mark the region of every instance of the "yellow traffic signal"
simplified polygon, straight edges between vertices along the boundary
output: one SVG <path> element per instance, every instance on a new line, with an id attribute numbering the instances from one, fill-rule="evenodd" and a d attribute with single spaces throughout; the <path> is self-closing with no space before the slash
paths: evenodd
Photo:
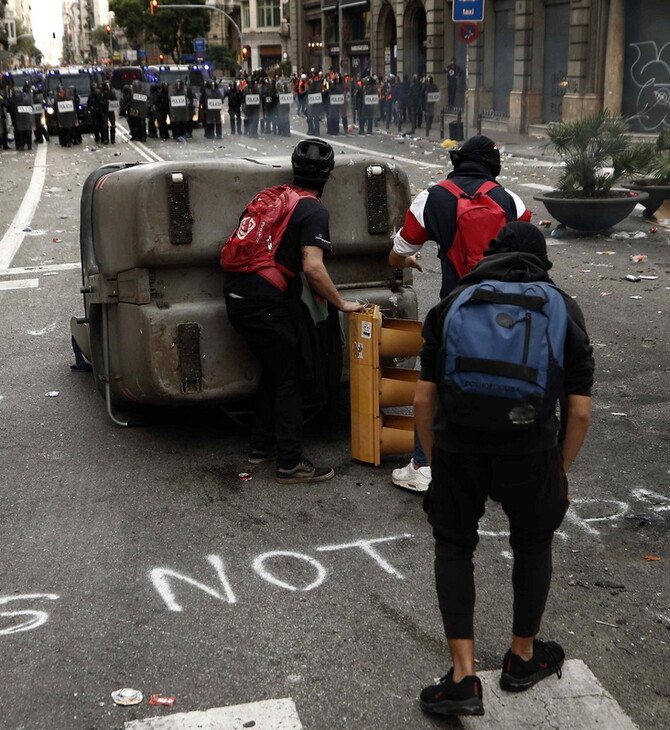
<path id="1" fill-rule="evenodd" d="M 351 448 L 352 458 L 379 466 L 382 454 L 401 453 L 412 453 L 414 445 L 414 420 L 412 416 L 386 414 L 381 409 L 412 405 L 418 371 L 382 365 L 381 359 L 417 357 L 423 342 L 420 321 L 397 319 L 382 319 L 381 310 L 375 305 L 360 313 L 349 314 L 349 351 L 351 414 Z"/>
<path id="2" fill-rule="evenodd" d="M 159 0 L 150 0 L 149 5 L 149 11 L 151 15 L 154 15 L 159 6 Z"/>

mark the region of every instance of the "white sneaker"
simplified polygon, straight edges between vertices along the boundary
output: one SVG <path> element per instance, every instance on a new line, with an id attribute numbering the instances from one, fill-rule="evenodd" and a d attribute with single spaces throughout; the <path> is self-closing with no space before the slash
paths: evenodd
<path id="1" fill-rule="evenodd" d="M 431 470 L 430 466 L 426 466 L 415 469 L 413 459 L 412 459 L 409 464 L 402 468 L 394 469 L 392 473 L 392 481 L 394 485 L 415 492 L 426 492 L 431 481 Z"/>

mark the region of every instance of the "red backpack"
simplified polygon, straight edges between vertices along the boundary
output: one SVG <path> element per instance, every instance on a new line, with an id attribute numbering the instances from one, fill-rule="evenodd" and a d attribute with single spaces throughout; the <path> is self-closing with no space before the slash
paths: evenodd
<path id="1" fill-rule="evenodd" d="M 288 287 L 285 276 L 296 276 L 290 270 L 275 261 L 276 254 L 295 207 L 302 198 L 308 197 L 315 198 L 313 194 L 292 185 L 280 185 L 263 190 L 247 205 L 235 231 L 229 237 L 221 251 L 220 264 L 224 271 L 240 273 L 256 273 L 283 292 L 287 291 Z"/>
<path id="2" fill-rule="evenodd" d="M 456 221 L 457 231 L 447 256 L 452 263 L 459 277 L 461 277 L 470 272 L 483 256 L 483 252 L 488 248 L 490 242 L 508 222 L 506 211 L 486 193 L 499 185 L 491 180 L 483 183 L 473 195 L 468 195 L 450 180 L 442 180 L 439 184 L 457 198 Z"/>

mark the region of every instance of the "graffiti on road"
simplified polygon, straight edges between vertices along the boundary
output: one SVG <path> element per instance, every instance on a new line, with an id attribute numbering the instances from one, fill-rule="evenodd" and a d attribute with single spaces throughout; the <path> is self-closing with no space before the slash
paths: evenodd
<path id="1" fill-rule="evenodd" d="M 328 569 L 316 558 L 302 553 L 290 551 L 270 551 L 257 556 L 252 563 L 252 568 L 259 577 L 269 583 L 289 591 L 310 591 L 322 585 L 328 576 Z M 161 567 L 153 568 L 149 573 L 150 579 L 169 611 L 182 612 L 183 608 L 176 598 L 173 588 L 173 581 L 180 581 L 201 591 L 215 599 L 227 603 L 236 603 L 237 599 L 225 572 L 222 557 L 210 554 L 206 559 L 213 566 L 221 588 L 213 587 L 175 570 Z M 342 544 L 315 547 L 316 552 L 334 552 L 351 549 L 358 549 L 371 559 L 385 572 L 400 580 L 404 580 L 404 576 L 385 559 L 375 546 L 381 543 L 411 538 L 410 533 L 395 536 L 355 541 Z M 313 580 L 305 585 L 296 585 L 280 578 L 271 570 L 271 566 L 283 562 L 302 563 L 301 569 L 307 566 L 315 573 Z"/>

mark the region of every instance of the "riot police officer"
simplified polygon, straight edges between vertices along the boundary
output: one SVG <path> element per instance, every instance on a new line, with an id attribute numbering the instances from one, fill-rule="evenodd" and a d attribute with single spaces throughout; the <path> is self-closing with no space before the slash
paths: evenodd
<path id="1" fill-rule="evenodd" d="M 43 115 L 44 111 L 44 98 L 42 92 L 36 87 L 32 87 L 32 94 L 34 121 L 34 134 L 36 143 L 38 144 L 49 141 L 49 136 L 48 131 L 44 123 L 44 119 Z"/>
<path id="2" fill-rule="evenodd" d="M 115 91 L 106 80 L 102 85 L 101 97 L 102 113 L 103 117 L 101 130 L 102 136 L 102 142 L 105 144 L 110 143 L 115 144 L 116 122 L 116 115 L 120 110 L 120 104 Z"/>
<path id="3" fill-rule="evenodd" d="M 15 116 L 14 120 L 15 146 L 17 151 L 26 148 L 31 151 L 32 147 L 32 134 L 34 123 L 34 117 L 32 96 L 29 87 L 25 86 L 20 90 L 14 90 L 11 102 Z"/>
<path id="4" fill-rule="evenodd" d="M 243 98 L 243 94 L 237 87 L 234 81 L 230 81 L 225 97 L 228 101 L 228 109 L 230 120 L 231 135 L 240 134 L 242 133 L 241 119 L 241 106 Z"/>
<path id="5" fill-rule="evenodd" d="M 204 136 L 209 139 L 216 138 L 220 140 L 222 136 L 221 113 L 223 100 L 219 89 L 215 87 L 212 81 L 207 80 L 200 99 L 200 109 L 204 125 Z"/>
<path id="6" fill-rule="evenodd" d="M 64 147 L 71 147 L 73 143 L 74 131 L 77 121 L 77 114 L 71 90 L 67 90 L 59 83 L 55 97 L 55 113 L 58 126 L 59 144 Z"/>
<path id="7" fill-rule="evenodd" d="M 132 96 L 128 112 L 128 121 L 132 140 L 145 142 L 147 138 L 147 126 L 146 122 L 148 111 L 148 84 L 139 80 L 132 81 Z"/>
<path id="8" fill-rule="evenodd" d="M 174 88 L 169 97 L 170 115 L 173 139 L 180 141 L 184 141 L 188 130 L 188 121 L 190 113 L 190 107 L 188 103 L 188 96 L 184 81 L 180 79 L 175 84 Z"/>
<path id="9" fill-rule="evenodd" d="M 103 111 L 102 106 L 102 98 L 97 83 L 92 83 L 86 105 L 88 114 L 90 115 L 93 128 L 94 138 L 95 142 L 100 143 L 102 139 Z"/>

